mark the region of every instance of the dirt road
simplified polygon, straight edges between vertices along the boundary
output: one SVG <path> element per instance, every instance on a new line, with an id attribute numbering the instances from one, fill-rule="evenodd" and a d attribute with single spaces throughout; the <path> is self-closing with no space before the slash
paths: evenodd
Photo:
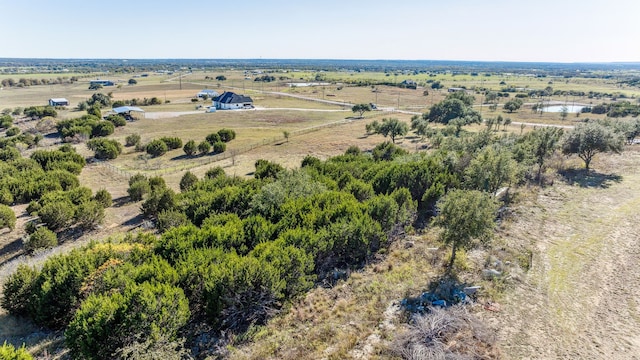
<path id="1" fill-rule="evenodd" d="M 526 279 L 509 292 L 504 302 L 503 311 L 490 320 L 499 330 L 499 338 L 507 359 L 640 359 L 640 266 L 640 172 L 637 165 L 640 161 L 640 149 L 635 149 L 620 156 L 599 157 L 599 163 L 595 168 L 597 173 L 585 179 L 577 177 L 541 191 L 534 207 L 525 209 L 519 220 L 513 225 L 514 231 L 511 235 L 515 241 L 530 241 L 534 249 L 533 265 Z"/>

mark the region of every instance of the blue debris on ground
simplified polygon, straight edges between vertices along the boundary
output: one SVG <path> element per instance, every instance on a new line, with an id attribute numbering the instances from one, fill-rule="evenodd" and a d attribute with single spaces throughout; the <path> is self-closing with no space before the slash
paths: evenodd
<path id="1" fill-rule="evenodd" d="M 435 307 L 445 308 L 453 305 L 470 303 L 472 301 L 471 297 L 474 296 L 479 287 L 465 287 L 462 291 L 457 287 L 453 287 L 444 294 L 438 289 L 432 292 L 427 291 L 416 297 L 408 297 L 400 301 L 400 305 L 406 311 L 412 313 L 423 313 L 428 312 L 430 308 Z"/>

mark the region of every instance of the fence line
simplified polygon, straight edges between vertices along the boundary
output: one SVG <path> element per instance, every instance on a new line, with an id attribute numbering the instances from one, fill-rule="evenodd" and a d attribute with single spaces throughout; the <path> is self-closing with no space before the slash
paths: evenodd
<path id="1" fill-rule="evenodd" d="M 271 145 L 278 142 L 286 140 L 284 135 L 281 137 L 274 137 L 262 140 L 262 141 L 247 145 L 217 154 L 193 161 L 174 167 L 162 169 L 153 169 L 147 170 L 141 169 L 135 170 L 135 173 L 149 173 L 156 176 L 170 174 L 222 161 L 250 151 L 263 146 Z M 326 128 L 342 125 L 351 122 L 347 119 L 338 121 L 302 129 L 295 130 L 290 132 L 290 136 L 297 136 L 306 134 Z M 134 175 L 134 172 L 117 167 L 105 161 L 97 161 L 95 164 L 103 167 L 119 175 L 128 179 Z"/>

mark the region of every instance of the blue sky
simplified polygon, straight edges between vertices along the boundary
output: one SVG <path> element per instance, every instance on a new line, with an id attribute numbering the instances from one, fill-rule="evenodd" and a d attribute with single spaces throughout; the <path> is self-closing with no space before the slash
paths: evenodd
<path id="1" fill-rule="evenodd" d="M 347 0 L 299 1 L 281 0 L 208 1 L 68 0 L 0 0 L 0 57 L 79 58 L 259 58 L 456 60 L 581 62 L 640 62 L 640 25 L 637 18 L 640 13 L 640 0 L 540 0 L 536 1 L 476 0 Z"/>

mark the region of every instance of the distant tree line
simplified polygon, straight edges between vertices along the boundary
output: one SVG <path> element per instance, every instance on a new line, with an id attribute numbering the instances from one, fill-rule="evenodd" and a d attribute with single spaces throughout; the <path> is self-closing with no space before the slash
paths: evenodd
<path id="1" fill-rule="evenodd" d="M 43 79 L 31 78 L 21 78 L 17 81 L 12 78 L 3 79 L 0 83 L 3 87 L 24 87 L 42 85 L 65 84 L 71 84 L 78 81 L 78 77 L 72 76 L 74 77 L 58 77 L 54 79 L 48 78 L 50 79 L 41 78 Z"/>

